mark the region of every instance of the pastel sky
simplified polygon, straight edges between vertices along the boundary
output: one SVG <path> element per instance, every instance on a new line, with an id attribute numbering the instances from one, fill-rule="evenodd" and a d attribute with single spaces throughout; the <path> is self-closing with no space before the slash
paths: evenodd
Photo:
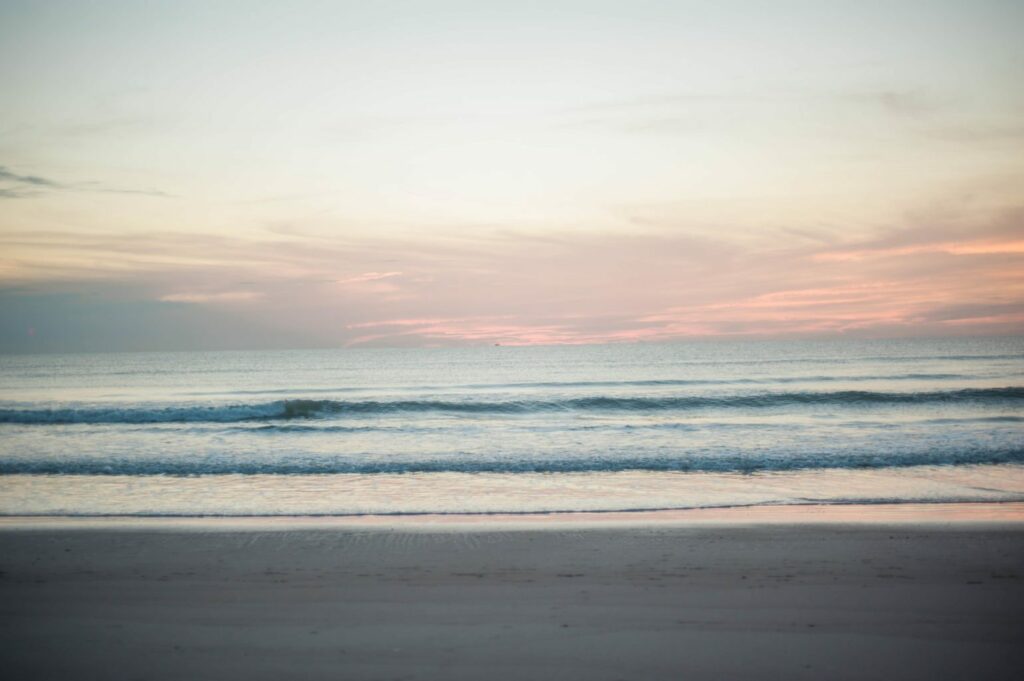
<path id="1" fill-rule="evenodd" d="M 705 337 L 921 336 L 1024 333 L 1024 4 L 1017 0 L 802 2 L 487 2 L 27 2 L 0 0 L 0 352 L 619 342 Z"/>

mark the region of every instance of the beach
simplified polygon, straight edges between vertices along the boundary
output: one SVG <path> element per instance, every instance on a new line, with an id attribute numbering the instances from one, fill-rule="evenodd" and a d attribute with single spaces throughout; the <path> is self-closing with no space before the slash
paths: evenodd
<path id="1" fill-rule="evenodd" d="M 737 342 L 563 347 L 199 352 L 0 356 L 0 670 L 3 678 L 196 680 L 329 679 L 670 681 L 700 679 L 1016 679 L 1024 665 L 1024 416 L 1024 346 L 1019 338 L 913 341 Z"/>
<path id="2" fill-rule="evenodd" d="M 642 514 L 237 519 L 99 518 L 6 518 L 0 521 L 0 669 L 11 679 L 763 679 L 1016 679 L 1024 659 L 1024 504 L 1006 503 L 754 508 Z"/>

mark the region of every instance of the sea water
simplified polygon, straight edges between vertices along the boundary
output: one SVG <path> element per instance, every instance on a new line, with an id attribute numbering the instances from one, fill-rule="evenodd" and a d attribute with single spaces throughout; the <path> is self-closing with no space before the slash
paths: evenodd
<path id="1" fill-rule="evenodd" d="M 306 515 L 600 511 L 766 504 L 1024 500 L 1024 338 L 977 339 L 781 341 L 702 341 L 660 344 L 424 349 L 348 349 L 245 352 L 0 356 L 0 514 L 113 515 Z"/>

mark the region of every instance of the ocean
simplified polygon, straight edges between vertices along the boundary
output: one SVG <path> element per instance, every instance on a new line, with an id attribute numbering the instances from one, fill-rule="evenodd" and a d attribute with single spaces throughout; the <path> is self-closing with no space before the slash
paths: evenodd
<path id="1" fill-rule="evenodd" d="M 658 344 L 427 349 L 346 349 L 249 352 L 11 355 L 0 357 L 0 515 L 246 516 L 453 513 L 528 513 L 675 509 L 748 505 L 1024 501 L 1024 338 L 928 340 L 704 341 Z"/>

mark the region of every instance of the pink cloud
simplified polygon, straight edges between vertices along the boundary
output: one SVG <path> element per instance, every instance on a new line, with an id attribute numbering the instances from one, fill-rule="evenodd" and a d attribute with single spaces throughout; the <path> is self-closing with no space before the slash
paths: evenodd
<path id="1" fill-rule="evenodd" d="M 949 242 L 885 248 L 876 248 L 830 251 L 817 254 L 813 257 L 820 262 L 836 262 L 859 261 L 871 258 L 886 258 L 937 253 L 953 255 L 985 255 L 1020 254 L 1024 253 L 1024 240 L 999 242 L 985 241 L 963 242 Z"/>
<path id="2" fill-rule="evenodd" d="M 343 285 L 356 284 L 360 284 L 388 279 L 394 277 L 401 276 L 404 272 L 395 271 L 391 272 L 368 272 L 343 279 L 336 280 L 335 283 Z"/>
<path id="3" fill-rule="evenodd" d="M 198 292 L 194 293 L 180 293 L 163 295 L 159 299 L 164 302 L 200 303 L 233 303 L 251 301 L 257 300 L 263 297 L 263 293 L 251 291 L 225 291 L 227 292 L 205 293 Z"/>
<path id="4" fill-rule="evenodd" d="M 1007 333 L 1024 331 L 1024 242 L 1020 237 L 1024 211 L 987 219 L 896 228 L 866 238 L 812 239 L 783 232 L 741 238 L 725 232 L 720 238 L 664 228 L 634 233 L 556 233 L 484 232 L 478 236 L 347 240 L 291 234 L 287 240 L 251 241 L 155 234 L 126 240 L 94 235 L 22 234 L 15 240 L 41 254 L 38 263 L 25 256 L 18 263 L 25 278 L 13 282 L 62 291 L 88 290 L 110 297 L 144 296 L 151 300 L 213 304 L 249 323 L 258 322 L 299 335 L 311 345 L 563 344 L 652 341 L 703 336 L 764 336 Z M 216 253 L 232 253 L 232 261 L 210 256 Z"/>

